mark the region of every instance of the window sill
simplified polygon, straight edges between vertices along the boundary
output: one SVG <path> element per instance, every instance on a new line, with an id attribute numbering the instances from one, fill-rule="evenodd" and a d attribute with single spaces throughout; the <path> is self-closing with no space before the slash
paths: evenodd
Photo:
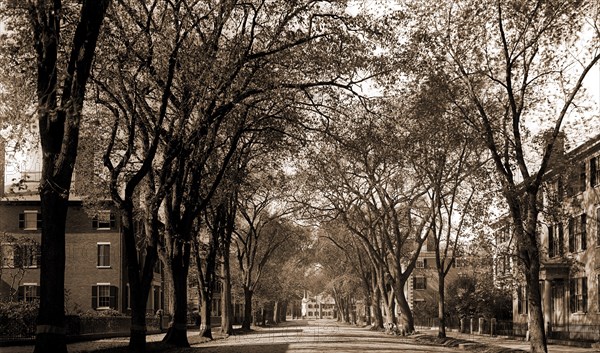
<path id="1" fill-rule="evenodd" d="M 37 231 L 41 229 L 37 228 L 24 228 L 21 230 L 28 231 Z"/>
<path id="2" fill-rule="evenodd" d="M 586 315 L 588 313 L 586 312 L 581 311 L 579 312 L 571 313 L 571 315 L 580 316 Z"/>
<path id="3" fill-rule="evenodd" d="M 97 266 L 97 269 L 109 269 L 113 267 L 110 266 Z"/>
<path id="4" fill-rule="evenodd" d="M 109 231 L 113 229 L 111 228 L 94 228 L 94 230 L 101 231 Z"/>

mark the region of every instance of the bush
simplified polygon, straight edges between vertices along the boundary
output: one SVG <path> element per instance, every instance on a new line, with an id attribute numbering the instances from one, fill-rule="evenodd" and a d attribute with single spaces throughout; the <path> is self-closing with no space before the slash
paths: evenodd
<path id="1" fill-rule="evenodd" d="M 9 337 L 27 337 L 35 335 L 36 324 L 36 320 L 39 306 L 38 302 L 0 302 L 0 336 Z"/>

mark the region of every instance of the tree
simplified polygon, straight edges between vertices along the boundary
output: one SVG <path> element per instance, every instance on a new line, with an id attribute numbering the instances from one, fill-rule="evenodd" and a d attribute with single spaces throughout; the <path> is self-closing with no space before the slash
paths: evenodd
<path id="1" fill-rule="evenodd" d="M 274 175 L 262 168 L 257 168 L 251 177 L 246 178 L 245 182 L 239 192 L 238 203 L 239 220 L 233 238 L 236 251 L 237 262 L 242 276 L 241 282 L 244 292 L 244 316 L 241 329 L 250 330 L 252 316 L 252 300 L 254 293 L 260 285 L 265 267 L 270 260 L 294 235 L 285 225 L 285 216 L 293 212 L 293 206 L 285 202 L 285 174 Z M 254 161 L 256 167 L 262 161 Z"/>
<path id="2" fill-rule="evenodd" d="M 573 109 L 584 79 L 590 70 L 600 59 L 598 15 L 598 4 L 594 2 L 566 1 L 516 1 L 484 3 L 469 1 L 453 1 L 426 9 L 415 6 L 410 7 L 415 26 L 410 36 L 414 41 L 406 48 L 420 57 L 413 72 L 445 90 L 445 98 L 452 102 L 453 112 L 475 131 L 477 137 L 489 150 L 512 222 L 518 255 L 529 293 L 531 352 L 547 352 L 539 282 L 540 252 L 537 224 L 539 212 L 538 198 L 540 189 L 565 119 Z M 540 149 L 530 149 L 528 144 L 531 133 L 528 127 L 534 124 L 553 130 Z M 573 52 L 585 41 L 578 34 L 587 30 L 591 35 L 584 50 Z"/>
<path id="3" fill-rule="evenodd" d="M 417 173 L 430 187 L 427 193 L 428 200 L 434 210 L 429 227 L 428 251 L 434 251 L 438 280 L 438 300 L 439 338 L 446 337 L 445 278 L 454 266 L 466 228 L 482 219 L 483 212 L 486 208 L 484 185 L 489 182 L 486 170 L 487 159 L 482 146 L 471 138 L 472 132 L 460 127 L 461 121 L 453 118 L 446 109 L 448 103 L 439 98 L 437 88 L 421 84 L 411 104 L 410 114 L 414 114 L 415 127 L 412 132 L 414 141 L 419 157 L 411 160 Z"/>
<path id="4" fill-rule="evenodd" d="M 405 129 L 411 122 L 403 117 L 381 113 L 358 113 L 338 125 L 332 125 L 325 143 L 319 144 L 311 156 L 309 174 L 314 175 L 311 181 L 318 191 L 316 198 L 324 201 L 320 208 L 330 217 L 339 218 L 353 235 L 359 239 L 373 266 L 382 298 L 386 304 L 388 324 L 394 322 L 394 299 L 401 308 L 404 328 L 409 332 L 414 331 L 413 317 L 404 293 L 404 287 L 410 276 L 427 235 L 426 228 L 430 221 L 433 207 L 426 202 L 427 183 L 414 176 L 414 168 L 406 161 L 418 157 L 409 141 L 410 132 Z M 386 292 L 391 296 L 386 298 Z"/>
<path id="5" fill-rule="evenodd" d="M 61 29 L 63 22 L 63 10 L 61 0 L 51 1 L 38 0 L 29 2 L 27 8 L 33 34 L 32 42 L 36 54 L 37 70 L 36 90 L 37 98 L 37 112 L 43 157 L 42 175 L 40 185 L 41 208 L 43 221 L 41 245 L 42 249 L 40 283 L 41 288 L 39 313 L 37 323 L 35 352 L 66 352 L 64 306 L 65 228 L 69 193 L 74 166 L 76 161 L 79 133 L 86 88 L 103 20 L 110 2 L 109 0 L 92 1 L 83 1 L 79 15 L 75 19 L 77 24 L 73 35 L 72 44 L 66 46 L 62 40 Z M 59 54 L 63 49 L 69 53 L 65 72 L 61 70 Z"/>

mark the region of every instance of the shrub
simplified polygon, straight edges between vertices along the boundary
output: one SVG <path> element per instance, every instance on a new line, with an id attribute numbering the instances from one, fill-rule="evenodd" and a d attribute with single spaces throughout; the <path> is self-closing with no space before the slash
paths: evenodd
<path id="1" fill-rule="evenodd" d="M 33 302 L 26 302 L 20 301 L 18 302 L 0 302 L 0 336 L 9 337 L 24 337 L 33 336 L 35 333 L 36 325 L 36 321 L 39 305 L 37 301 Z"/>

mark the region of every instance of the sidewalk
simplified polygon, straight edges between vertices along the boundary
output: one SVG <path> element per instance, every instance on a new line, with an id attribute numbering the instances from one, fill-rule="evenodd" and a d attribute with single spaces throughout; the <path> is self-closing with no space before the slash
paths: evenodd
<path id="1" fill-rule="evenodd" d="M 465 334 L 453 331 L 451 332 L 447 332 L 447 337 L 458 338 L 491 345 L 513 349 L 520 349 L 526 351 L 530 350 L 529 342 L 522 340 L 510 338 L 503 336 L 492 337 L 488 335 Z M 600 349 L 589 348 L 585 348 L 548 343 L 548 353 L 561 353 L 600 352 Z M 437 335 L 437 328 L 436 330 L 424 331 L 423 333 L 434 335 Z"/>

